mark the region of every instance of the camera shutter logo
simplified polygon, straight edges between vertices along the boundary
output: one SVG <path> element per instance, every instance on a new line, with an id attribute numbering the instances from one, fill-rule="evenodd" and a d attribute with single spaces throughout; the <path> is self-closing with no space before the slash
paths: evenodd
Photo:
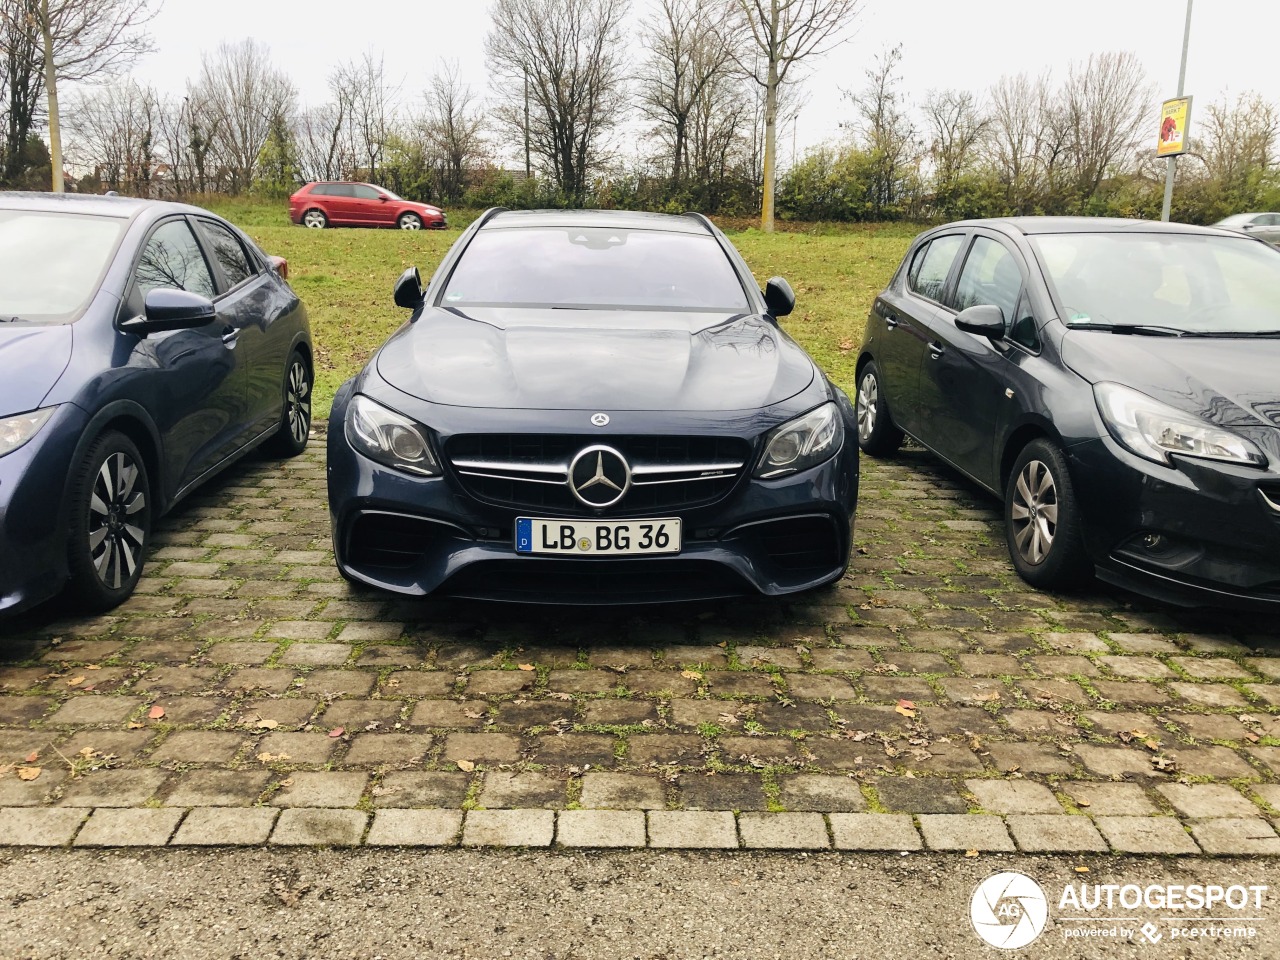
<path id="1" fill-rule="evenodd" d="M 1026 946 L 1038 938 L 1045 928 L 1048 917 L 1048 902 L 1043 890 L 1037 882 L 1024 874 L 1013 872 L 1002 872 L 989 877 L 978 885 L 971 898 L 970 911 L 971 921 L 975 931 L 988 944 L 998 948 L 1012 950 Z"/>

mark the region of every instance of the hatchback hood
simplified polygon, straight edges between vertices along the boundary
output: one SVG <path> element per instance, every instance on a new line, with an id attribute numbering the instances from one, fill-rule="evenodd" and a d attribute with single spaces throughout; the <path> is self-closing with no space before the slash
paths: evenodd
<path id="1" fill-rule="evenodd" d="M 1067 331 L 1062 342 L 1063 362 L 1091 383 L 1110 381 L 1124 384 L 1172 406 L 1218 424 L 1248 430 L 1280 425 L 1280 339 L 1249 338 L 1227 339 L 1117 335 L 1099 331 Z"/>
<path id="2" fill-rule="evenodd" d="M 71 356 L 73 331 L 70 324 L 40 326 L 17 324 L 0 324 L 0 417 L 38 409 L 67 366 Z"/>
<path id="3" fill-rule="evenodd" d="M 519 409 L 712 411 L 754 409 L 780 402 L 804 390 L 815 378 L 815 368 L 806 354 L 771 322 L 761 317 L 736 314 L 562 309 L 427 309 L 416 322 L 406 325 L 380 350 L 376 362 L 379 374 L 396 389 L 430 402 L 457 406 Z"/>

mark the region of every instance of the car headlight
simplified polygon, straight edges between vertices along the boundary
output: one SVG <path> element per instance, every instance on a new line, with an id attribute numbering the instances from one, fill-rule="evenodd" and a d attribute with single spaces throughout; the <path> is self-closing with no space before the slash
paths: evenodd
<path id="1" fill-rule="evenodd" d="M 362 395 L 356 395 L 348 406 L 345 427 L 346 438 L 353 448 L 370 459 L 396 469 L 422 476 L 439 476 L 441 471 L 430 445 L 425 429 L 410 419 L 387 408 Z"/>
<path id="2" fill-rule="evenodd" d="M 765 479 L 781 477 L 810 468 L 832 457 L 840 447 L 843 437 L 843 422 L 835 403 L 827 403 L 774 429 L 768 434 L 763 452 L 753 474 L 756 478 Z"/>
<path id="3" fill-rule="evenodd" d="M 35 436 L 52 415 L 56 407 L 48 407 L 43 409 L 6 418 L 0 420 L 0 457 L 18 450 Z"/>
<path id="4" fill-rule="evenodd" d="M 1173 465 L 1172 454 L 1184 456 L 1265 467 L 1268 459 L 1255 444 L 1240 435 L 1160 402 L 1140 392 L 1118 384 L 1104 382 L 1095 385 L 1094 390 L 1097 405 L 1103 420 L 1112 436 L 1127 449 L 1141 457 L 1167 465 Z"/>

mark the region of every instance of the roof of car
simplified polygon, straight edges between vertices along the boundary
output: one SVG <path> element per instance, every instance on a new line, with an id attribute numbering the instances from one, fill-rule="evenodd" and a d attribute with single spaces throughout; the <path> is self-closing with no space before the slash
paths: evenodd
<path id="1" fill-rule="evenodd" d="M 53 212 L 132 219 L 143 213 L 153 213 L 158 216 L 163 213 L 209 213 L 201 209 L 186 204 L 121 196 L 107 196 L 92 194 L 37 192 L 1 192 L 0 197 L 0 209 Z"/>
<path id="2" fill-rule="evenodd" d="M 1027 216 L 961 221 L 947 226 L 979 226 L 1000 227 L 1027 235 L 1071 233 L 1130 232 L 1153 232 L 1191 234 L 1222 234 L 1214 228 L 1188 224 L 1123 218 L 1047 216 Z"/>
<path id="3" fill-rule="evenodd" d="M 524 210 L 520 211 L 502 211 L 493 215 L 485 225 L 506 228 L 535 227 L 592 227 L 634 230 L 648 230 L 705 235 L 709 233 L 705 224 L 690 216 L 611 210 Z"/>

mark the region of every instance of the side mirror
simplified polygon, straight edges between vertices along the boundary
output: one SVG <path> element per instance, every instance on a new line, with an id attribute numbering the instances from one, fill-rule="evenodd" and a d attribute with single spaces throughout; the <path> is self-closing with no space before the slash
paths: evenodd
<path id="1" fill-rule="evenodd" d="M 408 309 L 416 309 L 422 305 L 424 298 L 424 292 L 419 271 L 416 267 L 409 267 L 399 278 L 394 287 L 394 301 L 397 306 Z"/>
<path id="2" fill-rule="evenodd" d="M 955 317 L 955 324 L 958 329 L 973 334 L 986 337 L 994 341 L 999 341 L 1005 339 L 1005 324 L 1002 310 L 997 306 L 989 304 L 979 304 L 966 308 Z"/>
<path id="3" fill-rule="evenodd" d="M 786 316 L 793 311 L 795 304 L 795 295 L 788 282 L 783 278 L 779 276 L 770 279 L 767 283 L 764 293 L 764 299 L 770 315 L 776 318 Z"/>
<path id="4" fill-rule="evenodd" d="M 216 319 L 216 309 L 211 300 L 198 294 L 175 288 L 159 287 L 151 290 L 146 295 L 143 315 L 125 321 L 120 325 L 122 330 L 143 337 L 151 333 L 201 327 Z"/>

